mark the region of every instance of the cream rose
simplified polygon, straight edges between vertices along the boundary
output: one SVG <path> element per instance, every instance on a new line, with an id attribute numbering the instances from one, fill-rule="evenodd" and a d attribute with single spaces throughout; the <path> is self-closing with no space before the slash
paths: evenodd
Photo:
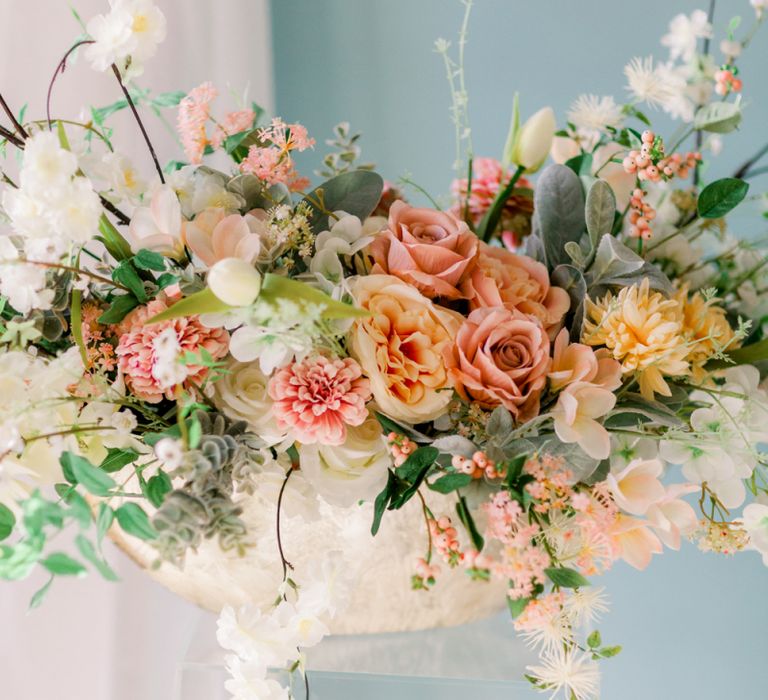
<path id="1" fill-rule="evenodd" d="M 362 425 L 348 428 L 346 440 L 341 446 L 334 446 L 317 444 L 303 445 L 299 448 L 301 470 L 310 485 L 315 488 L 319 495 L 331 504 L 344 507 L 350 507 L 361 501 L 373 500 L 386 484 L 388 471 L 392 461 L 384 439 L 382 430 L 376 418 L 369 417 Z"/>
<path id="2" fill-rule="evenodd" d="M 452 385 L 442 357 L 443 349 L 450 345 L 461 323 L 461 316 L 434 304 L 413 287 L 393 276 L 375 274 L 351 280 L 350 288 L 357 305 L 371 312 L 371 316 L 356 321 L 349 333 L 352 354 L 359 362 L 370 381 L 373 397 L 381 411 L 394 419 L 412 423 L 432 421 L 443 413 L 451 400 L 452 391 L 444 391 Z"/>
<path id="3" fill-rule="evenodd" d="M 229 418 L 246 422 L 251 430 L 271 446 L 279 443 L 286 438 L 287 432 L 279 430 L 272 414 L 273 402 L 267 392 L 268 379 L 261 371 L 258 363 L 242 363 L 231 361 L 227 368 L 229 372 L 212 384 L 212 399 L 217 408 Z"/>

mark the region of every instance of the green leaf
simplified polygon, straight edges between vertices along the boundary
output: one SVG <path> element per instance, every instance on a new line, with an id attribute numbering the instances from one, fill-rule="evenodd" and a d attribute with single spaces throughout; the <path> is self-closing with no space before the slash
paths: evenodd
<path id="1" fill-rule="evenodd" d="M 130 260 L 124 260 L 119 263 L 112 272 L 112 277 L 115 282 L 128 288 L 135 297 L 141 302 L 147 302 L 147 295 L 142 281 Z"/>
<path id="2" fill-rule="evenodd" d="M 68 452 L 62 454 L 61 460 L 66 459 L 77 483 L 81 484 L 87 490 L 94 495 L 103 496 L 109 495 L 110 490 L 116 487 L 116 483 L 110 476 L 93 465 L 86 459 Z"/>
<path id="3" fill-rule="evenodd" d="M 146 488 L 146 494 L 149 501 L 154 507 L 159 508 L 162 504 L 167 493 L 171 491 L 172 487 L 171 480 L 165 472 L 160 472 L 148 480 Z"/>
<path id="4" fill-rule="evenodd" d="M 603 180 L 596 180 L 590 188 L 587 195 L 585 209 L 586 226 L 593 249 L 597 248 L 600 238 L 605 234 L 610 234 L 613 227 L 616 210 L 616 201 L 614 193 L 610 185 Z"/>
<path id="5" fill-rule="evenodd" d="M 111 222 L 106 215 L 102 215 L 99 221 L 99 230 L 102 235 L 104 244 L 108 251 L 117 262 L 130 258 L 132 253 L 131 248 L 126 239 L 122 236 Z"/>
<path id="6" fill-rule="evenodd" d="M 165 92 L 158 95 L 151 99 L 151 104 L 158 107 L 172 107 L 177 106 L 186 95 L 186 91 L 172 91 L 168 92 Z"/>
<path id="7" fill-rule="evenodd" d="M 456 505 L 457 513 L 460 520 L 464 526 L 475 548 L 478 552 L 482 551 L 484 544 L 484 540 L 476 526 L 464 496 L 461 496 Z"/>
<path id="8" fill-rule="evenodd" d="M 581 182 L 578 176 L 569 168 L 563 165 L 553 164 L 544 169 L 538 179 L 534 194 L 534 227 L 543 245 L 545 261 L 550 270 L 569 261 L 564 249 L 565 243 L 569 241 L 579 241 L 585 228 L 585 201 Z"/>
<path id="9" fill-rule="evenodd" d="M 383 188 L 383 180 L 377 173 L 366 170 L 354 170 L 337 176 L 327 181 L 305 196 L 303 202 L 311 207 L 313 213 L 309 220 L 314 232 L 318 233 L 329 228 L 329 217 L 333 212 L 340 211 L 356 216 L 362 221 L 371 214 L 379 202 Z"/>
<path id="10" fill-rule="evenodd" d="M 109 473 L 117 472 L 125 466 L 134 462 L 138 457 L 138 453 L 131 449 L 109 448 L 106 456 L 99 466 L 102 471 Z"/>
<path id="11" fill-rule="evenodd" d="M 104 536 L 111 526 L 114 520 L 114 511 L 108 504 L 101 502 L 99 506 L 98 514 L 96 520 L 97 542 L 101 542 Z"/>
<path id="12" fill-rule="evenodd" d="M 146 270 L 160 271 L 161 272 L 165 270 L 165 258 L 159 253 L 145 249 L 140 249 L 133 258 L 134 263 L 139 269 Z"/>
<path id="13" fill-rule="evenodd" d="M 451 473 L 443 476 L 431 483 L 427 484 L 430 489 L 440 493 L 447 494 L 464 487 L 468 486 L 473 480 L 472 476 L 468 474 L 458 473 Z"/>
<path id="14" fill-rule="evenodd" d="M 724 178 L 708 184 L 701 192 L 698 199 L 697 208 L 700 217 L 709 219 L 720 218 L 732 210 L 744 200 L 749 189 L 749 183 L 737 178 Z"/>
<path id="15" fill-rule="evenodd" d="M 80 534 L 76 538 L 75 542 L 82 556 L 95 567 L 98 572 L 107 580 L 112 581 L 119 581 L 118 577 L 113 570 L 97 552 L 93 544 L 84 535 Z"/>
<path id="16" fill-rule="evenodd" d="M 137 537 L 143 540 L 152 540 L 157 538 L 157 533 L 152 526 L 146 513 L 138 504 L 130 502 L 122 505 L 115 510 L 115 515 L 120 526 L 126 533 Z"/>
<path id="17" fill-rule="evenodd" d="M 512 619 L 515 619 L 521 615 L 532 598 L 528 597 L 519 599 L 512 599 L 508 597 L 507 600 L 508 608 Z"/>
<path id="18" fill-rule="evenodd" d="M 593 162 L 593 157 L 591 153 L 582 153 L 566 161 L 564 165 L 571 169 L 578 175 L 591 175 L 591 171 Z"/>
<path id="19" fill-rule="evenodd" d="M 82 495 L 75 490 L 70 488 L 65 498 L 66 503 L 69 505 L 72 517 L 76 519 L 82 529 L 88 528 L 91 522 L 92 512 L 87 502 Z"/>
<path id="20" fill-rule="evenodd" d="M 717 102 L 713 102 L 701 108 L 696 112 L 693 125 L 695 129 L 722 134 L 731 132 L 739 127 L 742 117 L 740 103 Z"/>
<path id="21" fill-rule="evenodd" d="M 601 635 L 599 631 L 595 629 L 587 638 L 587 643 L 590 648 L 594 649 L 600 646 L 602 642 Z"/>
<path id="22" fill-rule="evenodd" d="M 431 446 L 424 446 L 418 448 L 412 453 L 408 457 L 404 463 L 395 469 L 395 473 L 397 477 L 410 483 L 414 483 L 419 480 L 423 479 L 424 474 L 434 463 L 439 455 L 439 450 Z"/>
<path id="23" fill-rule="evenodd" d="M 131 294 L 124 295 L 113 297 L 108 309 L 99 317 L 98 322 L 105 325 L 109 325 L 116 324 L 123 320 L 127 314 L 139 304 L 138 298 Z"/>
<path id="24" fill-rule="evenodd" d="M 73 337 L 78 347 L 84 367 L 88 367 L 89 365 L 87 350 L 85 344 L 82 329 L 82 291 L 73 287 L 72 292 L 70 306 L 70 325 Z"/>
<path id="25" fill-rule="evenodd" d="M 388 505 L 393 492 L 395 488 L 396 478 L 392 471 L 388 469 L 388 478 L 386 486 L 377 496 L 374 503 L 374 517 L 371 529 L 371 533 L 374 537 L 379 529 L 383 515 Z"/>
<path id="26" fill-rule="evenodd" d="M 14 513 L 6 506 L 0 503 L 0 540 L 6 539 L 13 531 L 16 521 Z"/>
<path id="27" fill-rule="evenodd" d="M 613 657 L 617 655 L 622 651 L 622 647 L 619 645 L 615 645 L 617 646 L 604 647 L 596 651 L 596 654 L 603 658 L 609 658 Z"/>
<path id="28" fill-rule="evenodd" d="M 178 318 L 194 316 L 209 313 L 223 313 L 233 308 L 220 300 L 213 293 L 208 287 L 198 292 L 192 294 L 175 303 L 169 308 L 147 320 L 145 325 L 151 325 L 164 321 Z"/>
<path id="29" fill-rule="evenodd" d="M 327 319 L 334 319 L 364 317 L 371 316 L 368 311 L 333 299 L 318 289 L 302 282 L 279 275 L 267 273 L 264 278 L 258 301 L 273 304 L 280 298 L 318 305 L 323 307 L 322 316 Z"/>
<path id="30" fill-rule="evenodd" d="M 44 559 L 39 563 L 51 573 L 57 575 L 80 576 L 84 575 L 86 571 L 85 567 L 68 555 L 62 552 L 55 552 Z"/>
<path id="31" fill-rule="evenodd" d="M 729 351 L 725 353 L 731 362 L 720 359 L 711 360 L 706 366 L 706 370 L 722 369 L 733 365 L 750 364 L 754 364 L 768 359 L 768 337 L 757 342 Z"/>
<path id="32" fill-rule="evenodd" d="M 577 588 L 583 586 L 589 586 L 590 582 L 581 574 L 577 571 L 566 567 L 551 567 L 545 569 L 545 573 L 554 584 L 562 588 Z"/>
<path id="33" fill-rule="evenodd" d="M 42 603 L 45 597 L 50 589 L 54 579 L 53 574 L 44 585 L 33 594 L 29 604 L 29 611 L 38 608 Z"/>

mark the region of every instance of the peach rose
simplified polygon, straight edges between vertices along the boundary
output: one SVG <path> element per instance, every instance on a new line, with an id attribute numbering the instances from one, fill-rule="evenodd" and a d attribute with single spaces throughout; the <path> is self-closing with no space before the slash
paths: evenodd
<path id="1" fill-rule="evenodd" d="M 443 351 L 450 346 L 461 323 L 460 315 L 434 304 L 413 287 L 394 276 L 374 274 L 350 280 L 350 288 L 357 305 L 371 312 L 371 317 L 356 320 L 349 333 L 351 353 L 358 361 L 369 380 L 374 400 L 382 412 L 396 420 L 412 423 L 421 423 L 433 420 L 444 413 L 451 399 L 452 391 L 443 391 L 452 385 L 443 360 Z"/>
<path id="2" fill-rule="evenodd" d="M 505 249 L 481 243 L 476 267 L 460 288 L 469 301 L 472 309 L 502 306 L 511 310 L 515 309 L 521 312 L 538 318 L 552 340 L 560 328 L 564 317 L 570 306 L 570 299 L 566 291 L 558 287 L 551 286 L 546 266 L 526 256 L 512 253 Z"/>
<path id="3" fill-rule="evenodd" d="M 502 404 L 521 422 L 538 415 L 540 395 L 546 383 L 550 362 L 550 341 L 546 332 L 537 318 L 524 314 L 517 309 L 495 308 L 480 308 L 472 311 L 459 330 L 455 342 L 445 353 L 445 360 L 457 391 L 462 398 L 489 410 Z"/>
<path id="4" fill-rule="evenodd" d="M 427 297 L 454 300 L 464 296 L 458 287 L 473 267 L 478 250 L 479 240 L 466 224 L 451 214 L 430 209 L 413 207 L 401 201 L 396 201 L 390 208 L 388 228 L 380 233 L 369 248 L 374 261 L 372 274 L 393 274 L 417 288 Z"/>

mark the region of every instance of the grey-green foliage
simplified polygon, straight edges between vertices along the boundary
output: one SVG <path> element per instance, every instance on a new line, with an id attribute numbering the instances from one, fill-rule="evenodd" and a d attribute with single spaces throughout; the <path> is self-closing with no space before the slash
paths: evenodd
<path id="1" fill-rule="evenodd" d="M 570 241 L 578 244 L 585 230 L 585 199 L 581 181 L 574 171 L 566 166 L 554 164 L 546 168 L 538 179 L 534 194 L 534 235 L 540 240 L 545 262 L 551 271 L 561 264 L 571 262 L 564 246 Z"/>
<path id="2" fill-rule="evenodd" d="M 158 536 L 154 543 L 162 560 L 182 565 L 187 549 L 196 549 L 204 539 L 217 537 L 222 549 L 243 551 L 246 546 L 247 530 L 241 518 L 241 509 L 233 500 L 233 494 L 239 479 L 245 478 L 252 451 L 245 434 L 245 423 L 230 421 L 220 414 L 212 414 L 199 411 L 193 417 L 201 425 L 201 438 L 196 448 L 186 452 L 182 463 L 170 476 L 184 478 L 184 484 L 168 494 L 151 520 Z"/>

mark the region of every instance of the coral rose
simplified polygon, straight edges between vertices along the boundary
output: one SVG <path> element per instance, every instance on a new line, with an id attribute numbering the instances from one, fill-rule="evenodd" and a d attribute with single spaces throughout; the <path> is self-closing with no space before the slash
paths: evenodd
<path id="1" fill-rule="evenodd" d="M 372 312 L 370 317 L 357 320 L 350 330 L 350 343 L 352 354 L 357 358 L 370 382 L 374 399 L 381 411 L 394 419 L 412 423 L 420 423 L 433 420 L 445 412 L 451 399 L 451 392 L 443 390 L 452 386 L 443 359 L 443 350 L 450 346 L 461 323 L 461 316 L 436 305 L 410 285 L 393 276 L 375 274 L 351 280 L 351 291 L 357 305 Z"/>
<path id="2" fill-rule="evenodd" d="M 413 207 L 397 200 L 390 208 L 388 228 L 380 233 L 369 248 L 375 264 L 372 269 L 372 274 L 392 274 L 417 288 L 427 297 L 454 300 L 464 296 L 458 287 L 473 267 L 479 246 L 479 240 L 466 224 L 451 214 L 430 209 Z"/>
<path id="3" fill-rule="evenodd" d="M 461 287 L 463 294 L 470 299 L 471 309 L 502 306 L 510 310 L 515 309 L 538 318 L 552 339 L 560 328 L 564 317 L 570 306 L 570 298 L 565 290 L 550 285 L 549 276 L 546 266 L 526 256 L 512 253 L 505 249 L 481 243 L 476 267 Z"/>
<path id="4" fill-rule="evenodd" d="M 445 351 L 445 360 L 457 391 L 462 398 L 489 410 L 503 404 L 520 422 L 538 415 L 540 395 L 545 385 L 550 363 L 550 340 L 538 319 L 515 310 L 497 307 L 475 309 L 459 329 L 454 345 Z"/>

